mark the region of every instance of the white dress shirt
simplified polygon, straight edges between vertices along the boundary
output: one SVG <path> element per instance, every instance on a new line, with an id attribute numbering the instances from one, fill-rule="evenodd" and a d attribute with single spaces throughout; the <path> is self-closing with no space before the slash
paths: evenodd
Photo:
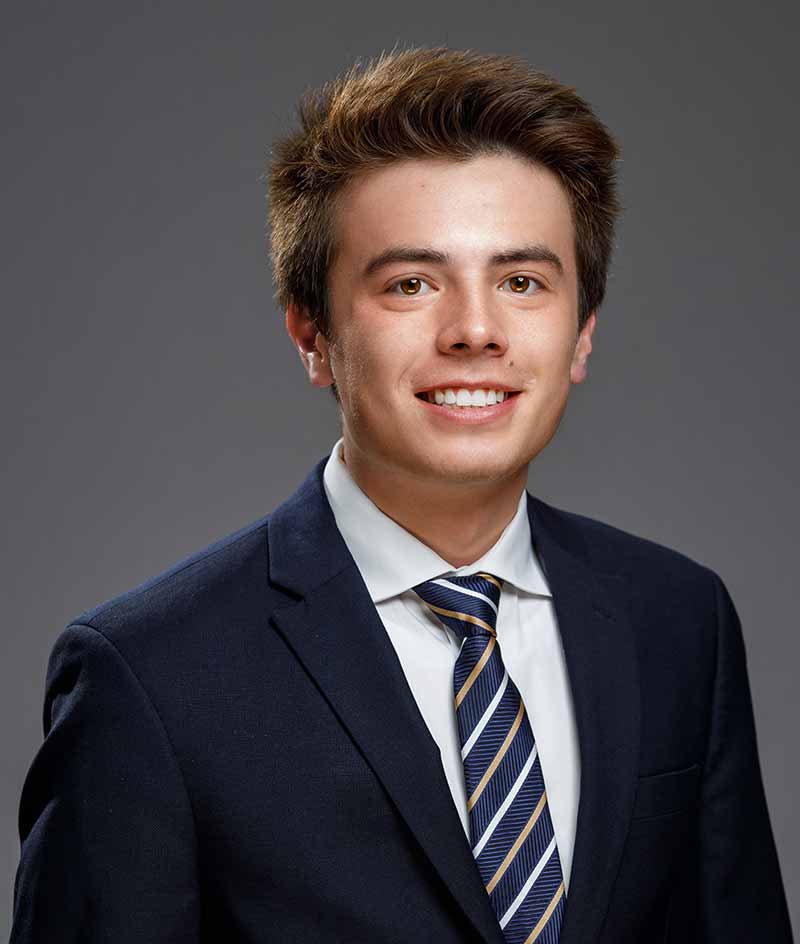
<path id="1" fill-rule="evenodd" d="M 532 545 L 525 489 L 521 494 L 515 515 L 492 547 L 479 560 L 456 569 L 425 544 L 382 512 L 354 482 L 342 458 L 342 438 L 335 443 L 324 470 L 324 487 L 338 527 L 359 570 L 395 650 L 421 714 L 439 748 L 446 778 L 468 840 L 469 824 L 460 741 L 453 703 L 452 677 L 462 640 L 435 617 L 410 587 L 435 577 L 487 571 L 503 579 L 496 629 L 503 662 L 519 690 L 529 716 L 539 754 L 566 890 L 570 877 L 580 785 L 578 738 L 564 654 L 550 590 Z"/>

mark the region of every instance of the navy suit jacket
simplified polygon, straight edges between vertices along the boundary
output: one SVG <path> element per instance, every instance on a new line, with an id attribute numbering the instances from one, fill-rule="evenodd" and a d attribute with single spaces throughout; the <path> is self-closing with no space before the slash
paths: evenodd
<path id="1" fill-rule="evenodd" d="M 438 748 L 424 723 L 366 586 L 336 526 L 322 483 L 323 457 L 296 492 L 273 513 L 228 536 L 143 584 L 76 617 L 55 640 L 47 669 L 43 741 L 24 782 L 19 813 L 21 856 L 15 883 L 12 944 L 168 944 L 287 942 L 504 942 L 443 774 Z M 788 912 L 762 784 L 741 626 L 729 594 L 716 573 L 674 551 L 592 519 L 554 507 L 528 494 L 532 538 L 551 587 L 574 699 L 582 770 L 575 849 L 560 944 L 791 942 Z"/>

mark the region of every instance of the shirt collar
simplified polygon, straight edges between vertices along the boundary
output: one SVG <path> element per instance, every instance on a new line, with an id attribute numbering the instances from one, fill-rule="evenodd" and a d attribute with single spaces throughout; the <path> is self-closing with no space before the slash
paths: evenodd
<path id="1" fill-rule="evenodd" d="M 527 491 L 523 490 L 514 516 L 495 543 L 479 560 L 456 569 L 429 547 L 381 511 L 354 481 L 341 457 L 342 441 L 341 437 L 335 444 L 325 465 L 323 476 L 324 487 L 338 527 L 363 578 L 373 601 L 377 603 L 401 593 L 422 582 L 445 574 L 460 575 L 484 570 L 512 584 L 519 590 L 548 597 L 552 595 L 533 547 L 527 510 Z"/>

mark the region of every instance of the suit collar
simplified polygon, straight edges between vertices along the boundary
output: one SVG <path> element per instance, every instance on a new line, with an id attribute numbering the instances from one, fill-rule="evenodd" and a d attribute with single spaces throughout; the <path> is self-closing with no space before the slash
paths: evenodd
<path id="1" fill-rule="evenodd" d="M 355 482 L 341 458 L 342 442 L 341 437 L 334 446 L 324 469 L 324 486 L 338 526 L 354 558 L 374 602 L 385 600 L 423 582 L 445 574 L 463 574 L 487 570 L 526 593 L 550 596 L 549 588 L 533 551 L 528 524 L 525 493 L 521 493 L 515 515 L 490 549 L 478 560 L 466 566 L 456 568 L 377 507 Z"/>
<path id="2" fill-rule="evenodd" d="M 455 900 L 484 939 L 500 944 L 503 940 L 446 783 L 438 750 L 416 705 L 398 659 L 355 562 L 342 537 L 322 484 L 327 456 L 320 460 L 296 492 L 270 515 L 268 532 L 271 581 L 295 598 L 272 614 L 272 621 L 312 677 L 360 749 Z M 638 672 L 633 636 L 624 610 L 621 582 L 604 572 L 608 562 L 594 559 L 579 517 L 553 507 L 527 493 L 529 528 L 553 597 L 573 695 L 581 758 L 581 786 L 571 878 L 560 944 L 576 944 L 599 937 L 632 810 L 637 776 L 640 727 Z"/>
<path id="3" fill-rule="evenodd" d="M 268 533 L 270 578 L 272 583 L 301 598 L 329 581 L 354 563 L 337 527 L 333 513 L 324 491 L 322 477 L 327 456 L 319 460 L 295 492 L 273 511 L 269 518 Z"/>
<path id="4" fill-rule="evenodd" d="M 373 601 L 380 602 L 423 582 L 446 573 L 463 573 L 484 570 L 495 574 L 524 592 L 550 597 L 551 593 L 531 541 L 525 492 L 520 497 L 516 514 L 495 543 L 479 560 L 464 568 L 456 568 L 378 508 L 353 480 L 341 459 L 342 439 L 338 439 L 327 459 L 320 461 L 323 467 L 322 484 L 333 514 L 335 524 L 358 568 Z"/>

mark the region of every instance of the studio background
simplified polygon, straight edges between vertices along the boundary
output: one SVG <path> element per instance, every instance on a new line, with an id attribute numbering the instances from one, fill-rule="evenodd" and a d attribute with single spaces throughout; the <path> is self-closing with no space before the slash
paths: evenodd
<path id="1" fill-rule="evenodd" d="M 41 741 L 44 668 L 55 637 L 71 618 L 266 513 L 286 497 L 340 435 L 331 395 L 310 387 L 274 303 L 267 259 L 263 172 L 271 141 L 293 124 L 293 106 L 302 91 L 397 43 L 514 53 L 579 90 L 621 143 L 620 185 L 624 207 L 606 301 L 600 310 L 587 382 L 574 388 L 557 436 L 532 464 L 528 489 L 545 500 L 676 548 L 720 573 L 742 617 L 765 788 L 793 922 L 800 928 L 800 849 L 795 802 L 798 762 L 797 462 L 797 153 L 796 4 L 774 2 L 758 12 L 743 3 L 673 3 L 654 10 L 631 3 L 495 3 L 469 10 L 462 2 L 389 4 L 164 3 L 29 2 L 6 5 L 0 37 L 0 86 L 3 103 L 1 166 L 3 483 L 0 852 L 0 935 L 7 939 L 18 850 L 17 815 L 22 781 Z"/>

